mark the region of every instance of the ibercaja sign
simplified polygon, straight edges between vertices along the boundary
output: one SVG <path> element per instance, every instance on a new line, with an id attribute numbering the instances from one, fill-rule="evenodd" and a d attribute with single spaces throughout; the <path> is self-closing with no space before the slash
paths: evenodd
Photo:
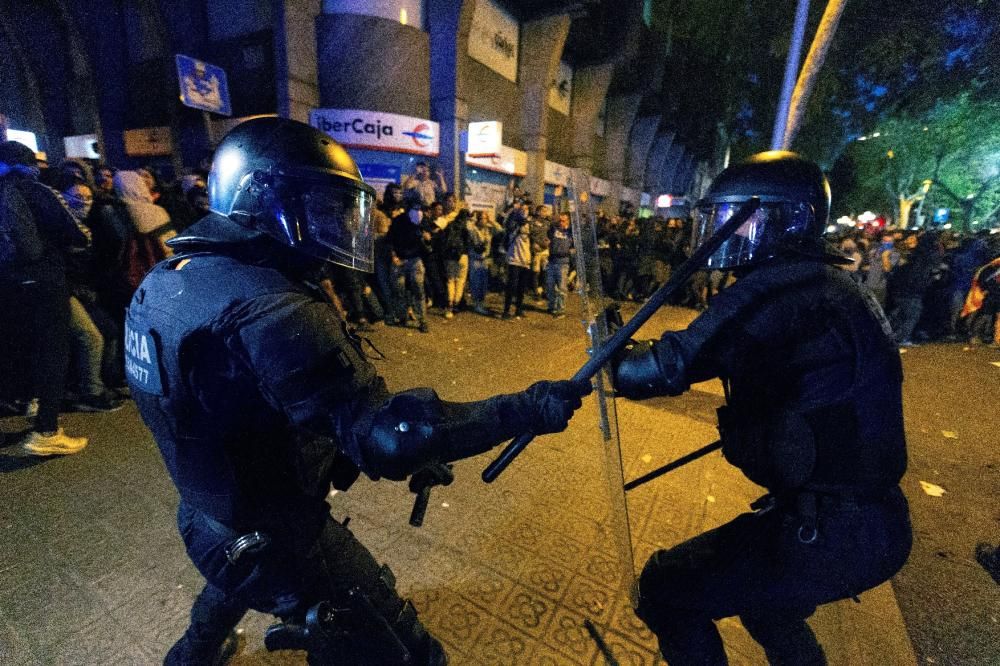
<path id="1" fill-rule="evenodd" d="M 439 155 L 439 123 L 424 119 L 374 111 L 346 109 L 313 109 L 310 114 L 310 125 L 328 134 L 345 147 L 407 153 L 435 157 Z"/>

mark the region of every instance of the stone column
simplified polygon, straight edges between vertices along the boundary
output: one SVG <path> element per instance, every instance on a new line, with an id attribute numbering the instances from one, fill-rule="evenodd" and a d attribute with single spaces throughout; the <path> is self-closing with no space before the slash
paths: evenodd
<path id="1" fill-rule="evenodd" d="M 462 160 L 459 143 L 461 133 L 467 130 L 469 118 L 468 104 L 465 98 L 465 63 L 476 0 L 426 0 L 427 22 L 430 35 L 430 64 L 431 118 L 440 124 L 440 154 L 438 160 L 450 190 L 457 192 L 461 188 Z"/>
<path id="2" fill-rule="evenodd" d="M 573 146 L 572 166 L 583 169 L 590 175 L 593 168 L 593 148 L 599 114 L 604 103 L 614 70 L 613 62 L 579 69 L 574 73 L 571 115 Z"/>
<path id="3" fill-rule="evenodd" d="M 614 202 L 621 200 L 622 188 L 625 178 L 625 159 L 629 135 L 642 98 L 640 93 L 611 97 L 608 102 L 605 137 L 606 143 L 606 154 L 605 163 L 608 179 L 611 183 L 611 189 L 608 198 Z"/>
<path id="4" fill-rule="evenodd" d="M 642 192 L 644 187 L 647 158 L 650 151 L 660 123 L 662 116 L 658 115 L 642 116 L 636 119 L 631 130 L 629 141 L 629 152 L 628 171 L 626 181 L 628 186 Z"/>
<path id="5" fill-rule="evenodd" d="M 307 122 L 310 110 L 319 106 L 320 99 L 317 72 L 317 50 L 316 19 L 321 13 L 321 0 L 282 0 L 275 3 L 275 29 L 274 33 L 275 65 L 275 74 L 277 93 L 277 111 L 279 116 Z"/>
<path id="6" fill-rule="evenodd" d="M 676 186 L 677 176 L 684 152 L 684 147 L 677 143 L 673 143 L 670 148 L 661 171 L 660 187 L 663 193 L 675 194 L 679 191 Z"/>
<path id="7" fill-rule="evenodd" d="M 693 172 L 693 153 L 687 153 L 682 161 L 678 178 L 678 184 L 680 187 L 680 193 L 685 195 L 687 194 Z"/>
<path id="8" fill-rule="evenodd" d="M 662 177 L 662 172 L 664 164 L 675 135 L 675 132 L 667 132 L 659 135 L 655 141 L 652 148 L 649 153 L 646 164 L 644 180 L 645 185 L 644 189 L 649 192 L 654 198 L 660 194 L 660 185 Z"/>
<path id="9" fill-rule="evenodd" d="M 551 84 L 555 79 L 572 18 L 567 14 L 558 14 L 523 24 L 521 30 L 521 57 L 519 67 L 519 78 L 522 97 L 522 132 L 527 161 L 526 175 L 523 181 L 523 187 L 538 204 L 544 199 L 544 167 L 547 151 L 548 97 Z"/>

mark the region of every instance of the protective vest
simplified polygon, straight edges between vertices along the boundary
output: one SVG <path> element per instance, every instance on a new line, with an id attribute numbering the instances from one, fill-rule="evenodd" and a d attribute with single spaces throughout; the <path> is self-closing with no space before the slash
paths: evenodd
<path id="1" fill-rule="evenodd" d="M 221 254 L 195 253 L 175 257 L 156 266 L 143 281 L 129 306 L 125 333 L 126 374 L 141 416 L 152 432 L 168 470 L 184 502 L 230 526 L 256 528 L 264 521 L 311 511 L 317 516 L 327 513 L 323 500 L 330 481 L 324 477 L 340 447 L 336 440 L 318 448 L 311 438 L 301 436 L 301 427 L 316 422 L 319 434 L 336 433 L 334 407 L 341 397 L 360 393 L 376 384 L 374 371 L 357 349 L 331 326 L 315 332 L 317 302 L 305 288 L 274 269 L 245 263 Z M 295 344 L 298 339 L 323 341 L 324 349 Z M 305 460 L 306 453 L 318 451 L 323 460 Z M 296 376 L 297 372 L 315 372 L 315 376 Z M 309 491 L 310 481 L 315 482 L 316 494 Z"/>
<path id="2" fill-rule="evenodd" d="M 720 376 L 727 387 L 727 405 L 719 413 L 724 455 L 756 483 L 775 491 L 800 489 L 877 491 L 896 485 L 905 470 L 906 458 L 901 399 L 902 367 L 886 318 L 873 298 L 844 271 L 815 261 L 779 261 L 756 269 L 722 292 L 686 331 L 667 334 L 658 345 L 661 367 L 670 368 L 670 355 L 662 352 L 672 348 L 675 373 L 687 376 L 687 380 Z"/>

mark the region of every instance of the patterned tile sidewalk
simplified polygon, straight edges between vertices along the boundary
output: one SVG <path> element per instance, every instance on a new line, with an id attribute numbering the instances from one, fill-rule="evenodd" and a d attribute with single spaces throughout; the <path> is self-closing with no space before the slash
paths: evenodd
<path id="1" fill-rule="evenodd" d="M 582 624 L 588 618 L 598 626 L 621 664 L 659 664 L 653 638 L 635 618 L 619 582 L 619 558 L 606 524 L 609 510 L 594 400 L 589 399 L 566 433 L 539 439 L 492 485 L 478 479 L 489 455 L 458 463 L 454 485 L 434 491 L 424 527 L 416 529 L 406 524 L 413 498 L 402 484 L 362 482 L 330 498 L 335 517 L 351 516 L 351 529 L 396 574 L 401 592 L 413 600 L 427 626 L 445 643 L 453 664 L 600 664 L 605 662 Z M 173 523 L 177 498 L 151 440 L 131 406 L 115 414 L 65 416 L 67 429 L 91 435 L 91 445 L 79 455 L 45 461 L 21 457 L 12 445 L 0 450 L 0 664 L 156 664 L 181 631 L 201 580 L 186 559 Z M 570 320 L 555 322 L 540 314 L 515 324 L 462 315 L 447 323 L 433 322 L 430 336 L 397 329 L 379 330 L 372 338 L 391 358 L 379 367 L 394 389 L 430 384 L 446 399 L 466 400 L 519 389 L 542 377 L 567 377 L 584 358 L 579 326 Z M 629 510 L 636 561 L 640 566 L 654 549 L 671 545 L 737 515 L 761 492 L 714 454 L 629 494 Z M 630 479 L 715 438 L 714 409 L 722 398 L 710 383 L 680 398 L 618 405 L 625 474 Z M 912 664 L 915 660 L 891 589 L 886 585 L 865 595 L 860 606 L 848 601 L 821 609 L 811 621 L 833 664 Z M 241 625 L 247 642 L 232 664 L 304 664 L 301 654 L 265 652 L 260 636 L 272 619 L 251 612 Z M 720 624 L 733 665 L 766 663 L 761 652 L 735 619 Z M 681 325 L 686 313 L 671 310 L 658 318 L 658 328 Z M 5 433 L 24 426 L 18 418 L 0 422 Z"/>

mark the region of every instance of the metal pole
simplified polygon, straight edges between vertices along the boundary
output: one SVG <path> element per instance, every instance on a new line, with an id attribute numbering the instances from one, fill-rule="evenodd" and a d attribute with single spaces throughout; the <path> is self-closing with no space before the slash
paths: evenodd
<path id="1" fill-rule="evenodd" d="M 793 92 L 798 72 L 801 57 L 801 53 L 808 16 L 809 0 L 799 0 L 793 26 L 792 37 L 787 58 L 780 98 L 773 129 L 771 144 L 771 150 L 779 150 L 785 147 L 783 139 Z"/>

